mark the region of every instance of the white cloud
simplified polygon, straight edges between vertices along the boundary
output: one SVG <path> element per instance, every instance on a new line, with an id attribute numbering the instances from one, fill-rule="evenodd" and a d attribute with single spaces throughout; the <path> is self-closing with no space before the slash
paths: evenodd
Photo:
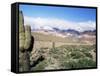
<path id="1" fill-rule="evenodd" d="M 52 30 L 53 26 L 54 27 L 61 29 L 74 29 L 78 31 L 82 31 L 80 32 L 87 30 L 94 30 L 96 27 L 96 23 L 92 21 L 80 22 L 73 22 L 65 20 L 53 18 L 44 18 L 38 17 L 36 18 L 24 16 L 24 23 L 25 25 L 29 24 L 30 25 L 32 29 L 38 29 L 42 28 Z"/>

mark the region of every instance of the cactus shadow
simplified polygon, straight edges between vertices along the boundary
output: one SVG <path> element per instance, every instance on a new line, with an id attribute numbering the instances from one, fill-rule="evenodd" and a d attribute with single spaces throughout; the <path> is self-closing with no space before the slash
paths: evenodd
<path id="1" fill-rule="evenodd" d="M 31 52 L 33 48 L 34 44 L 34 38 L 35 37 L 31 36 L 31 42 L 30 46 L 28 50 Z"/>

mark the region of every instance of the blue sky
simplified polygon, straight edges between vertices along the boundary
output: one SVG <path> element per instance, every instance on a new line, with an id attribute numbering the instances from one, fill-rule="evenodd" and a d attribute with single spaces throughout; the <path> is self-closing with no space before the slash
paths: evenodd
<path id="1" fill-rule="evenodd" d="M 82 8 L 66 7 L 58 7 L 48 6 L 44 6 L 28 5 L 20 5 L 19 7 L 19 11 L 20 9 L 23 13 L 24 17 L 24 23 L 25 25 L 29 24 L 30 25 L 32 29 L 40 29 L 42 28 L 52 30 L 52 28 L 57 27 L 55 28 L 64 29 L 74 29 L 78 31 L 93 30 L 97 28 L 95 28 L 96 24 L 96 9 L 90 8 Z"/>
<path id="2" fill-rule="evenodd" d="M 66 7 L 59 7 L 45 6 L 47 7 L 43 6 L 29 5 L 20 5 L 20 10 L 22 10 L 24 15 L 26 16 L 33 17 L 42 17 L 47 18 L 51 17 L 52 18 L 56 18 L 68 20 L 73 21 L 85 21 L 89 20 L 94 21 L 96 20 L 96 9 L 84 8 L 80 8 Z"/>

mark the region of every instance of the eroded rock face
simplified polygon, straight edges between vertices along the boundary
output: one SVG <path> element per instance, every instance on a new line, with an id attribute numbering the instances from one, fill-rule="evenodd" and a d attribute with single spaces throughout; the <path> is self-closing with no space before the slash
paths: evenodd
<path id="1" fill-rule="evenodd" d="M 39 63 L 39 62 L 44 60 L 45 58 L 44 52 L 41 50 L 33 50 L 30 57 L 30 64 L 32 67 Z"/>

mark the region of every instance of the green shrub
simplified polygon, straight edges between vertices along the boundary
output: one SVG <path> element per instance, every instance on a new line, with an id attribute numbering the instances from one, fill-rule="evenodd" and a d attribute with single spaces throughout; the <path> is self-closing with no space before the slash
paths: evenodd
<path id="1" fill-rule="evenodd" d="M 96 63 L 91 59 L 84 57 L 85 58 L 76 59 L 72 59 L 68 61 L 63 61 L 61 64 L 62 68 L 65 69 L 71 69 L 82 68 L 95 67 L 96 65 Z"/>
<path id="2" fill-rule="evenodd" d="M 96 66 L 96 62 L 89 58 L 86 57 L 84 58 L 79 59 L 78 63 L 79 65 L 79 67 L 84 68 L 91 67 L 95 67 Z"/>
<path id="3" fill-rule="evenodd" d="M 86 56 L 81 52 L 77 51 L 72 51 L 74 52 L 70 52 L 72 53 L 70 54 L 73 59 L 76 59 L 81 58 Z"/>
<path id="4" fill-rule="evenodd" d="M 92 58 L 92 55 L 90 53 L 86 52 L 84 53 L 86 57 Z"/>

